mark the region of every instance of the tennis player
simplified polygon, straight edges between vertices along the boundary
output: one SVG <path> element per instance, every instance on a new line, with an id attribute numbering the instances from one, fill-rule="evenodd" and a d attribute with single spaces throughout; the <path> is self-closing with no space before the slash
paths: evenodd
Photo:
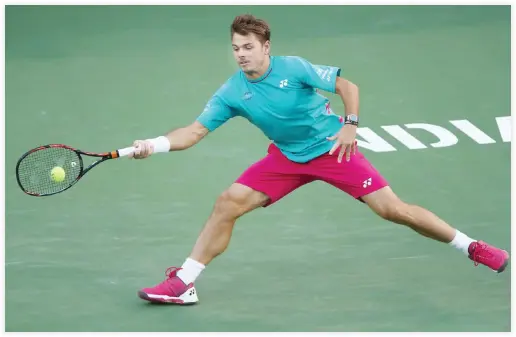
<path id="1" fill-rule="evenodd" d="M 212 212 L 188 257 L 180 268 L 172 267 L 166 270 L 166 280 L 153 287 L 140 289 L 138 296 L 146 301 L 182 304 L 191 304 L 199 301 L 193 284 L 206 266 L 227 248 L 236 219 L 257 208 L 270 206 L 301 186 L 319 180 L 332 185 L 367 205 L 383 219 L 406 226 L 421 235 L 454 247 L 471 259 L 475 265 L 482 264 L 497 272 L 502 272 L 508 263 L 508 252 L 469 237 L 424 208 L 404 202 L 394 193 L 389 184 L 357 148 L 355 139 L 359 118 L 359 91 L 357 85 L 339 75 L 341 71 L 338 67 L 313 64 L 298 56 L 271 56 L 270 28 L 266 22 L 251 15 L 243 15 L 235 18 L 230 28 L 233 52 L 240 69 L 227 80 L 210 99 L 201 115 L 190 125 L 153 139 L 135 141 L 136 152 L 133 157 L 137 159 L 146 158 L 154 153 L 184 150 L 196 144 L 207 135 L 235 116 L 244 117 L 261 130 L 271 141 L 267 155 L 248 168 L 216 201 Z M 328 99 L 319 93 L 320 90 L 340 95 L 345 107 L 345 114 L 341 117 L 333 112 Z"/>

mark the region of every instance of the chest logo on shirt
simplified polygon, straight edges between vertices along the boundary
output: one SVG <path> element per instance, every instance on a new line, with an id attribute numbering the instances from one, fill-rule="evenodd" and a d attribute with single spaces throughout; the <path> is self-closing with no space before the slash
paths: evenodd
<path id="1" fill-rule="evenodd" d="M 246 92 L 242 97 L 243 100 L 248 100 L 252 98 L 253 97 L 253 93 L 251 92 Z"/>
<path id="2" fill-rule="evenodd" d="M 283 88 L 288 86 L 288 79 L 287 79 L 280 81 L 280 88 Z"/>

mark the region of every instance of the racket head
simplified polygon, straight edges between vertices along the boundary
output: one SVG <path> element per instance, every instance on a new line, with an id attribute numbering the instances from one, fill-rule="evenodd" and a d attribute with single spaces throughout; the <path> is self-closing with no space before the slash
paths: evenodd
<path id="1" fill-rule="evenodd" d="M 19 187 L 27 194 L 33 196 L 47 196 L 56 194 L 64 191 L 70 188 L 82 177 L 84 169 L 82 157 L 76 149 L 62 144 L 49 144 L 32 149 L 21 156 L 16 165 L 16 176 Z M 56 167 L 61 167 L 65 173 L 64 180 L 59 182 L 53 180 L 51 176 L 51 170 Z"/>

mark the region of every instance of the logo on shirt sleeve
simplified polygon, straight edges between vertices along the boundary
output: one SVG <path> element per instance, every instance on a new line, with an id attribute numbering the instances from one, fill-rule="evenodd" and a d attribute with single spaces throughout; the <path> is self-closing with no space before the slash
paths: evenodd
<path id="1" fill-rule="evenodd" d="M 319 77 L 323 80 L 325 80 L 329 82 L 331 81 L 331 76 L 334 70 L 326 66 L 324 70 L 323 67 L 316 65 L 312 65 L 313 68 Z"/>

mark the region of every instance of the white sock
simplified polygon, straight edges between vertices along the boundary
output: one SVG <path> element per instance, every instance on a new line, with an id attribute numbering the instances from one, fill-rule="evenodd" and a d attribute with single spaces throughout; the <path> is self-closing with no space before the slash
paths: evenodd
<path id="1" fill-rule="evenodd" d="M 182 269 L 177 272 L 177 276 L 187 285 L 195 281 L 197 278 L 205 268 L 205 265 L 202 264 L 188 257 L 182 266 Z"/>
<path id="2" fill-rule="evenodd" d="M 468 249 L 471 243 L 477 241 L 477 240 L 472 239 L 458 230 L 456 230 L 456 234 L 454 238 L 449 244 L 459 250 L 463 251 L 464 254 L 469 255 Z"/>

